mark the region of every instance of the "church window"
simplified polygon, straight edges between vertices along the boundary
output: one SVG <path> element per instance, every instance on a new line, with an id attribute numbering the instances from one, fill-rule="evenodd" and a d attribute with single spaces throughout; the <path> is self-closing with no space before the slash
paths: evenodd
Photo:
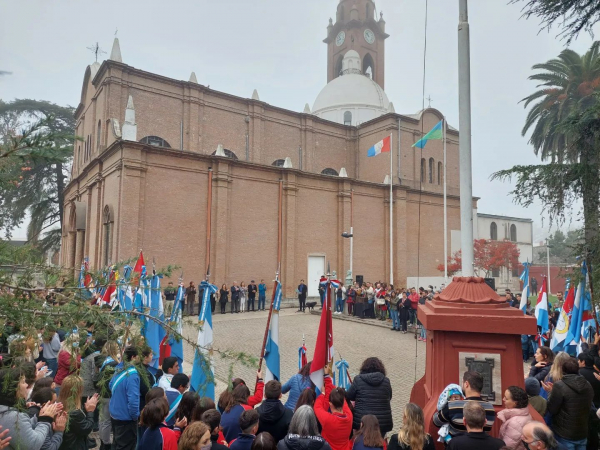
<path id="1" fill-rule="evenodd" d="M 431 158 L 429 160 L 429 183 L 433 184 L 434 176 L 434 160 L 435 159 Z"/>
<path id="2" fill-rule="evenodd" d="M 337 171 L 335 169 L 331 168 L 325 168 L 321 173 L 321 174 L 333 176 L 337 176 L 339 175 Z"/>
<path id="3" fill-rule="evenodd" d="M 99 151 L 101 140 L 101 122 L 99 119 L 97 129 L 96 148 L 96 150 Z"/>
<path id="4" fill-rule="evenodd" d="M 352 124 L 352 114 L 350 111 L 346 111 L 345 113 L 344 111 L 344 125 L 349 126 L 353 125 Z"/>
<path id="5" fill-rule="evenodd" d="M 510 240 L 513 242 L 517 242 L 517 232 L 516 225 L 512 224 L 510 227 Z"/>
<path id="6" fill-rule="evenodd" d="M 335 70 L 334 77 L 338 77 L 340 76 L 343 69 L 343 55 L 341 55 L 338 59 Z"/>
<path id="7" fill-rule="evenodd" d="M 519 277 L 519 268 L 517 267 L 513 267 L 512 270 L 512 277 Z"/>
<path id="8" fill-rule="evenodd" d="M 113 239 L 112 237 L 114 224 L 114 220 L 111 209 L 107 204 L 103 211 L 103 265 L 108 266 L 112 261 L 112 249 Z"/>
<path id="9" fill-rule="evenodd" d="M 426 161 L 423 157 L 421 160 L 421 178 L 420 176 L 421 182 L 425 182 L 426 176 Z"/>
<path id="10" fill-rule="evenodd" d="M 375 73 L 375 64 L 373 58 L 370 53 L 368 53 L 364 56 L 363 61 L 363 68 L 362 72 L 367 76 L 372 79 L 374 79 Z"/>
<path id="11" fill-rule="evenodd" d="M 492 277 L 497 278 L 501 277 L 500 276 L 500 270 L 499 268 L 496 268 L 492 269 Z"/>
<path id="12" fill-rule="evenodd" d="M 78 165 L 81 165 L 82 162 L 81 157 L 81 145 L 79 145 L 78 148 L 77 157 Z"/>
<path id="13" fill-rule="evenodd" d="M 491 240 L 498 240 L 497 228 L 497 224 L 494 222 L 492 222 L 490 226 L 490 236 Z"/>
<path id="14" fill-rule="evenodd" d="M 370 13 L 370 7 L 368 3 L 366 6 L 366 19 L 369 19 Z"/>
<path id="15" fill-rule="evenodd" d="M 437 181 L 438 185 L 441 185 L 443 180 L 443 166 L 442 162 L 438 162 L 438 168 Z"/>
<path id="16" fill-rule="evenodd" d="M 283 167 L 285 163 L 285 160 L 283 159 L 277 159 L 271 164 L 274 166 L 279 167 Z"/>
<path id="17" fill-rule="evenodd" d="M 238 160 L 238 158 L 236 154 L 232 151 L 228 149 L 224 149 L 225 156 L 228 158 L 235 159 L 233 160 Z M 216 155 L 216 151 L 217 150 L 213 151 L 212 155 Z"/>
<path id="18" fill-rule="evenodd" d="M 147 136 L 142 139 L 138 142 L 145 144 L 153 146 L 169 148 L 171 148 L 170 144 L 167 141 L 160 137 L 156 136 Z"/>

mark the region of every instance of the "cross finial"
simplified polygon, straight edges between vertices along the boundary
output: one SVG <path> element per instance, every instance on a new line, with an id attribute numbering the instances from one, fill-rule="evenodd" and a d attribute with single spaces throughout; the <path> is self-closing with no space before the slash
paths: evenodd
<path id="1" fill-rule="evenodd" d="M 102 54 L 106 54 L 106 52 L 101 49 L 98 42 L 96 42 L 96 43 L 89 47 L 86 48 L 93 53 L 94 53 L 96 63 L 98 60 L 98 56 Z"/>
<path id="2" fill-rule="evenodd" d="M 425 99 L 428 100 L 428 105 L 429 109 L 431 107 L 431 103 L 432 99 L 430 95 Z"/>

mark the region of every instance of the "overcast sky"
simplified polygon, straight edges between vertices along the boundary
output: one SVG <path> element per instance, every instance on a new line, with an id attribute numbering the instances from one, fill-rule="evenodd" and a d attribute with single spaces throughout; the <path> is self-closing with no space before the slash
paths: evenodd
<path id="1" fill-rule="evenodd" d="M 178 79 L 188 80 L 191 70 L 196 72 L 199 83 L 239 96 L 250 97 L 254 88 L 258 89 L 262 101 L 291 110 L 302 111 L 306 102 L 311 105 L 326 82 L 326 46 L 323 42 L 329 17 L 334 17 L 338 0 L 310 0 L 294 1 L 269 0 L 105 1 L 77 0 L 50 2 L 45 0 L 3 2 L 0 8 L 0 70 L 12 71 L 12 75 L 0 77 L 0 99 L 31 98 L 78 106 L 85 67 L 95 59 L 87 48 L 96 42 L 109 54 L 116 29 L 125 63 L 140 69 Z M 518 164 L 534 164 L 537 160 L 521 131 L 526 113 L 519 101 L 535 89 L 535 84 L 527 80 L 532 65 L 555 57 L 564 47 L 564 42 L 555 37 L 556 31 L 539 33 L 538 21 L 521 19 L 519 5 L 507 5 L 508 0 L 470 0 L 472 101 L 473 193 L 480 198 L 479 212 L 533 218 L 536 241 L 547 233 L 547 220 L 542 231 L 541 208 L 537 206 L 525 209 L 513 203 L 510 183 L 489 182 L 491 172 Z M 398 113 L 414 113 L 421 109 L 425 0 L 377 0 L 377 10 L 384 12 L 389 38 L 386 45 L 386 91 Z M 457 34 L 458 0 L 429 0 L 426 94 L 432 96 L 432 105 L 446 115 L 450 124 L 458 128 Z M 594 40 L 584 33 L 570 47 L 584 53 Z M 14 238 L 25 236 L 21 229 Z"/>

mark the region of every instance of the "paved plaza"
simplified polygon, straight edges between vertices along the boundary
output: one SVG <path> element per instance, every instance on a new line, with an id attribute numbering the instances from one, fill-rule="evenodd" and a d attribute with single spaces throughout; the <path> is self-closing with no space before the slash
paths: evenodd
<path id="1" fill-rule="evenodd" d="M 425 367 L 425 343 L 416 341 L 413 334 L 405 334 L 390 331 L 388 327 L 375 326 L 364 323 L 333 319 L 333 325 L 336 362 L 340 354 L 348 361 L 351 377 L 358 373 L 362 361 L 369 356 L 377 356 L 383 361 L 392 384 L 393 394 L 392 405 L 395 427 L 400 426 L 404 405 L 409 401 L 411 389 L 415 381 L 423 376 Z M 214 348 L 259 356 L 265 331 L 268 311 L 235 314 L 213 315 L 214 341 Z M 285 309 L 280 312 L 280 330 L 281 374 L 283 383 L 298 371 L 298 351 L 304 335 L 310 361 L 314 350 L 319 321 L 319 315 L 304 313 L 296 313 L 294 309 Z M 216 351 L 214 358 L 217 396 L 226 387 L 231 367 L 234 376 L 243 378 L 252 387 L 256 376 L 256 367 L 249 367 L 220 356 Z M 195 342 L 198 333 L 192 324 L 194 319 L 187 318 L 183 334 Z M 193 348 L 185 342 L 185 372 L 191 373 L 193 358 Z"/>

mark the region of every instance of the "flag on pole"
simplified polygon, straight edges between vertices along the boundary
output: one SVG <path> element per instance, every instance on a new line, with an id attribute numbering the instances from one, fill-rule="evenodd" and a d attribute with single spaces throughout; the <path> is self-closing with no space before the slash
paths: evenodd
<path id="1" fill-rule="evenodd" d="M 145 265 L 144 259 L 142 251 L 140 251 L 140 254 L 136 263 L 134 267 L 133 272 L 137 274 L 138 277 L 142 275 L 142 269 Z"/>
<path id="2" fill-rule="evenodd" d="M 567 333 L 569 329 L 569 324 L 575 298 L 575 290 L 572 285 L 567 292 L 565 301 L 561 310 L 560 311 L 556 327 L 554 331 L 550 346 L 553 352 L 563 351 L 565 347 L 565 341 Z"/>
<path id="3" fill-rule="evenodd" d="M 331 299 L 331 290 L 328 282 L 327 283 L 323 309 L 321 315 L 317 336 L 313 360 L 311 365 L 310 378 L 318 390 L 323 391 L 324 381 L 324 368 L 333 357 L 334 353 L 333 342 L 332 322 Z"/>
<path id="4" fill-rule="evenodd" d="M 212 346 L 213 340 L 212 317 L 210 298 L 211 294 L 218 292 L 217 286 L 208 283 L 204 280 L 199 287 L 203 290 L 203 298 L 199 316 L 199 321 L 200 329 L 198 335 L 197 344 L 200 348 L 196 349 L 190 383 L 190 391 L 198 392 L 201 397 L 205 396 L 215 400 L 215 395 L 214 374 L 212 362 Z"/>
<path id="5" fill-rule="evenodd" d="M 535 316 L 537 320 L 537 324 L 541 329 L 541 334 L 546 333 L 549 328 L 548 306 L 547 287 L 547 278 L 544 278 L 542 286 L 538 296 L 537 303 L 535 309 Z"/>
<path id="6" fill-rule="evenodd" d="M 443 119 L 433 127 L 431 131 L 418 141 L 411 146 L 423 149 L 426 145 L 429 140 L 443 140 Z"/>
<path id="7" fill-rule="evenodd" d="M 581 267 L 582 277 L 576 292 L 568 331 L 565 340 L 565 346 L 576 345 L 580 342 L 584 308 L 583 300 L 586 294 L 586 289 L 587 267 L 585 260 Z"/>
<path id="8" fill-rule="evenodd" d="M 113 266 L 110 266 L 108 273 L 108 279 L 107 277 L 108 282 L 107 286 L 106 286 L 101 298 L 103 303 L 112 305 L 113 298 L 116 292 L 116 286 L 115 282 L 117 276 Z"/>
<path id="9" fill-rule="evenodd" d="M 391 136 L 389 136 L 380 141 L 368 150 L 368 152 L 367 156 L 370 157 L 376 156 L 380 154 L 381 153 L 390 152 L 391 150 Z"/>
<path id="10" fill-rule="evenodd" d="M 264 357 L 266 367 L 265 382 L 273 380 L 280 381 L 280 362 L 279 339 L 279 313 L 281 304 L 282 294 L 281 284 L 278 280 L 273 303 L 272 314 L 265 348 Z"/>
<path id="11" fill-rule="evenodd" d="M 148 320 L 145 330 L 145 336 L 148 346 L 152 349 L 153 357 L 149 367 L 150 370 L 154 369 L 156 372 L 159 368 L 159 362 L 161 345 L 166 333 L 161 323 L 156 321 L 164 322 L 164 313 L 162 300 L 161 296 L 160 281 L 161 276 L 154 274 L 151 279 L 150 284 L 150 302 L 149 315 L 156 320 L 148 319 Z"/>
<path id="12" fill-rule="evenodd" d="M 584 342 L 588 342 L 593 341 L 594 336 L 596 331 L 596 323 L 593 314 L 590 291 L 588 289 L 582 299 L 582 308 L 583 312 L 582 317 L 581 335 L 581 339 L 578 345 L 577 350 L 578 354 L 583 352 L 582 345 L 580 345 Z M 588 278 L 586 283 L 589 287 L 589 272 L 587 275 Z"/>
<path id="13" fill-rule="evenodd" d="M 307 357 L 307 349 L 304 343 L 304 341 L 302 345 L 298 350 L 298 367 L 300 371 L 308 362 Z"/>
<path id="14" fill-rule="evenodd" d="M 184 300 L 185 290 L 182 279 L 180 281 L 170 320 L 171 324 L 175 329 L 179 335 L 182 335 L 182 321 L 183 309 L 182 309 Z M 171 334 L 169 343 L 171 351 L 171 355 L 177 358 L 179 362 L 179 372 L 183 373 L 183 343 L 182 338 L 178 340 Z"/>
<path id="15" fill-rule="evenodd" d="M 524 268 L 523 272 L 520 277 L 523 282 L 523 288 L 521 300 L 519 307 L 524 313 L 526 313 L 527 307 L 527 303 L 529 296 L 529 266 L 532 265 L 528 262 L 523 263 Z"/>

